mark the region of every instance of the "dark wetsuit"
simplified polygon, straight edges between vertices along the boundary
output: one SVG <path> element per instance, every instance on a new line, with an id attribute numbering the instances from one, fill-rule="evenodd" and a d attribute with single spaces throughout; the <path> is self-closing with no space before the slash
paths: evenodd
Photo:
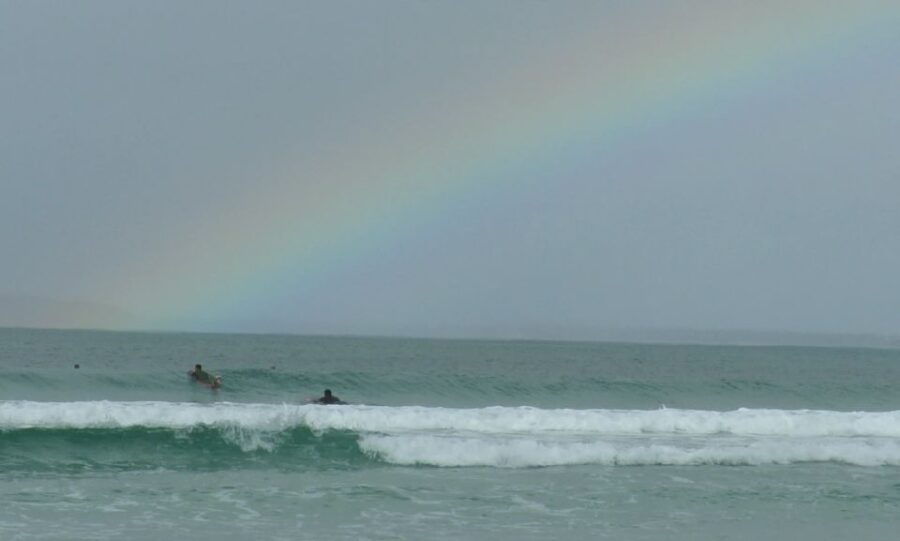
<path id="1" fill-rule="evenodd" d="M 326 404 L 324 405 L 333 404 L 347 404 L 342 401 L 337 397 L 333 395 L 327 395 L 317 399 L 312 402 L 318 404 Z"/>

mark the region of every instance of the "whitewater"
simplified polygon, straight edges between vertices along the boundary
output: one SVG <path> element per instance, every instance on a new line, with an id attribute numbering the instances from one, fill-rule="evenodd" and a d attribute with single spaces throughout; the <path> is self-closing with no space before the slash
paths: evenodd
<path id="1" fill-rule="evenodd" d="M 541 539 L 561 535 L 574 539 L 885 539 L 893 537 L 900 510 L 900 395 L 900 351 L 894 349 L 719 346 L 88 332 L 0 329 L 0 514 L 0 539 L 155 539 L 166 536 L 200 539 Z M 215 392 L 189 382 L 184 372 L 197 361 L 223 378 L 224 387 Z M 329 387 L 350 405 L 325 406 L 306 403 Z"/>
<path id="2" fill-rule="evenodd" d="M 283 435 L 295 430 L 352 432 L 361 451 L 392 464 L 519 467 L 582 464 L 654 465 L 671 464 L 752 464 L 806 462 L 835 462 L 870 466 L 900 464 L 900 412 L 853 412 L 758 410 L 744 409 L 726 412 L 675 410 L 636 411 L 620 410 L 547 410 L 529 407 L 464 409 L 411 407 L 288 405 L 223 403 L 207 404 L 152 402 L 77 402 L 67 403 L 10 401 L 0 403 L 0 430 L 7 432 L 102 429 L 111 431 L 127 429 L 162 429 L 183 435 L 195 429 L 213 429 L 220 434 L 223 444 L 233 444 L 243 452 L 274 449 Z"/>

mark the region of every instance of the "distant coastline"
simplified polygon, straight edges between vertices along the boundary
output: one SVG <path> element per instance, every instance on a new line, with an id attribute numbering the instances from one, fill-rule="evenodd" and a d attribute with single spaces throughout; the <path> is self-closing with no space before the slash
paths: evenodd
<path id="1" fill-rule="evenodd" d="M 142 328 L 134 316 L 126 311 L 107 305 L 74 301 L 54 301 L 29 297 L 5 297 L 0 297 L 0 328 L 19 329 L 122 332 L 274 335 L 414 339 L 584 342 L 611 342 L 645 344 L 765 346 L 828 347 L 900 348 L 900 335 L 865 333 L 839 333 L 763 330 L 648 328 L 545 328 L 537 326 L 525 329 L 466 327 L 435 329 L 366 330 L 353 328 L 342 329 L 337 325 L 297 325 L 295 329 L 282 322 L 216 321 L 201 322 L 189 328 Z"/>

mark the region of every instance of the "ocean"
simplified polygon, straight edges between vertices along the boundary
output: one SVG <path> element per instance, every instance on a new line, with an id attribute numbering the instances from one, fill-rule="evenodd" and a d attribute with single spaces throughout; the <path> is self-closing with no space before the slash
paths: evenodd
<path id="1" fill-rule="evenodd" d="M 900 518 L 900 349 L 414 339 L 0 329 L 0 540 L 313 539 L 482 539 L 747 540 L 896 539 Z M 186 373 L 196 362 L 223 378 L 223 388 L 214 391 L 190 382 Z M 327 387 L 349 404 L 340 407 L 307 404 Z"/>

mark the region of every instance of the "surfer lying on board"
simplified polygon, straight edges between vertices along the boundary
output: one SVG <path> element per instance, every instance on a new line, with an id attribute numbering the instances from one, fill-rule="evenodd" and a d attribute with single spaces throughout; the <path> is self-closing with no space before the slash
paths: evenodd
<path id="1" fill-rule="evenodd" d="M 330 389 L 325 389 L 323 396 L 317 399 L 312 400 L 311 402 L 317 404 L 326 404 L 324 405 L 333 404 L 348 404 L 344 402 L 337 397 L 333 395 Z"/>
<path id="2" fill-rule="evenodd" d="M 212 375 L 202 369 L 202 365 L 198 363 L 195 366 L 193 370 L 188 372 L 189 377 L 197 382 L 213 388 L 218 388 L 221 384 L 221 377 Z"/>

